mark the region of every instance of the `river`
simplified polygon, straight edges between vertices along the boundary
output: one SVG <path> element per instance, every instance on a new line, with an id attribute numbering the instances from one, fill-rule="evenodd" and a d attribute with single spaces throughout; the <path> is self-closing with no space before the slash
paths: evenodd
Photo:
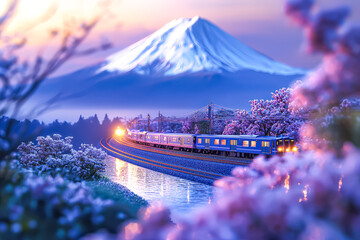
<path id="1" fill-rule="evenodd" d="M 185 217 L 196 208 L 210 204 L 213 200 L 213 192 L 215 191 L 215 187 L 183 179 L 151 170 L 131 164 L 116 158 L 109 156 L 106 160 L 106 170 L 105 175 L 111 179 L 111 180 L 124 186 L 136 194 L 142 197 L 150 203 L 153 202 L 160 201 L 170 209 L 172 219 L 175 220 L 179 217 Z"/>

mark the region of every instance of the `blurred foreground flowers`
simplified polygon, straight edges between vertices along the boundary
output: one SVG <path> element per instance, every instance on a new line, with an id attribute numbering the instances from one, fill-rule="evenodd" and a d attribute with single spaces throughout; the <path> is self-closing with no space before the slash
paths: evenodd
<path id="1" fill-rule="evenodd" d="M 59 176 L 55 177 L 49 176 L 37 176 L 30 173 L 20 173 L 16 167 L 9 165 L 15 165 L 2 161 L 0 167 L 0 239 L 77 239 L 86 234 L 97 231 L 104 228 L 113 233 L 117 231 L 120 224 L 129 217 L 128 211 L 121 206 L 114 204 L 112 200 L 104 200 L 93 197 L 90 190 L 82 183 L 72 182 Z"/>

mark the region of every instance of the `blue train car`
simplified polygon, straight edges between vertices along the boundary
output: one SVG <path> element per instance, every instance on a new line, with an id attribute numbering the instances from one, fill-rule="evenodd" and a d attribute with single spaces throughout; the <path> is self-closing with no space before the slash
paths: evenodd
<path id="1" fill-rule="evenodd" d="M 283 152 L 297 151 L 295 145 L 294 140 L 284 137 L 256 136 L 258 135 L 198 135 L 196 140 L 195 147 L 197 149 L 201 152 L 213 152 L 217 153 L 222 152 L 228 152 L 229 155 L 243 157 L 253 157 L 260 154 L 267 155 L 272 155 Z"/>

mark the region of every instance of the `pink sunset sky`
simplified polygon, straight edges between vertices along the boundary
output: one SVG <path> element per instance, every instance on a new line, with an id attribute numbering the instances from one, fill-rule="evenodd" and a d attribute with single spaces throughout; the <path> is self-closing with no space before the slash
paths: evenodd
<path id="1" fill-rule="evenodd" d="M 49 32 L 53 29 L 72 19 L 88 19 L 100 12 L 105 11 L 102 19 L 88 40 L 88 45 L 95 44 L 102 38 L 106 37 L 115 45 L 112 49 L 83 58 L 76 58 L 62 68 L 58 74 L 66 73 L 103 60 L 109 55 L 130 45 L 152 33 L 174 19 L 186 17 L 200 16 L 212 22 L 244 43 L 276 60 L 296 67 L 309 68 L 315 67 L 320 60 L 315 57 L 306 55 L 301 47 L 303 43 L 302 33 L 300 29 L 292 25 L 284 15 L 284 0 L 109 0 L 105 1 L 101 0 L 21 0 L 15 17 L 7 29 L 7 34 L 11 35 L 18 34 L 25 35 L 29 40 L 26 48 L 21 53 L 24 57 L 29 56 L 38 51 L 44 51 L 44 45 L 49 52 L 57 44 L 49 42 Z M 346 4 L 352 7 L 352 20 L 360 20 L 360 2 L 352 0 L 319 0 L 318 4 L 325 8 Z M 0 1 L 0 11 L 6 5 L 6 1 Z M 47 19 L 46 24 L 36 24 L 43 19 Z M 103 5 L 106 5 L 106 10 L 103 10 Z M 98 3 L 102 3 L 101 8 Z"/>

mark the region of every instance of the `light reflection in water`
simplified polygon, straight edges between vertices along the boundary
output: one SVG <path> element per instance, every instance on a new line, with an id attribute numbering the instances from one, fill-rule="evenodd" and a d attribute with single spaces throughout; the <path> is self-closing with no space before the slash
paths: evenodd
<path id="1" fill-rule="evenodd" d="M 105 174 L 112 180 L 126 187 L 133 192 L 150 202 L 156 201 L 160 201 L 170 208 L 174 218 L 179 215 L 183 215 L 198 207 L 210 204 L 213 200 L 213 195 L 214 187 L 203 184 L 190 181 L 165 174 L 154 171 L 134 165 L 113 157 L 108 157 L 106 161 L 106 170 Z"/>

